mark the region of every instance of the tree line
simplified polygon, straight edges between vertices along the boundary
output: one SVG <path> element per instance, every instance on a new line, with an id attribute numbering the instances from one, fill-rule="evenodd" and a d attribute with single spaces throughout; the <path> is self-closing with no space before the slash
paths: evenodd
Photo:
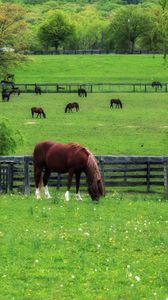
<path id="1" fill-rule="evenodd" d="M 21 54 L 26 50 L 38 50 L 81 49 L 101 49 L 117 51 L 127 51 L 132 54 L 136 49 L 144 49 L 150 51 L 162 51 L 165 59 L 167 54 L 168 44 L 168 0 L 160 0 L 159 4 L 152 7 L 147 7 L 140 4 L 136 5 L 123 5 L 112 11 L 108 15 L 104 16 L 92 6 L 87 6 L 84 10 L 68 12 L 60 9 L 49 9 L 45 12 L 41 12 L 41 14 L 34 14 L 23 6 L 10 3 L 4 3 L 0 4 L 0 58 L 1 64 L 0 69 L 0 73 L 3 73 L 13 65 L 25 60 L 25 56 Z"/>

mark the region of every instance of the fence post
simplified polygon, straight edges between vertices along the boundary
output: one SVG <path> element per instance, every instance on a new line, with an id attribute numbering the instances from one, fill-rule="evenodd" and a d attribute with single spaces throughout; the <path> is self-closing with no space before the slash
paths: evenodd
<path id="1" fill-rule="evenodd" d="M 29 159 L 26 157 L 24 157 L 24 194 L 30 194 L 30 189 L 29 174 Z"/>
<path id="2" fill-rule="evenodd" d="M 147 161 L 147 172 L 146 176 L 147 182 L 146 181 L 147 185 L 147 192 L 150 192 L 150 163 L 151 162 Z"/>
<path id="3" fill-rule="evenodd" d="M 165 197 L 168 198 L 168 162 L 165 162 L 164 165 L 164 187 Z"/>

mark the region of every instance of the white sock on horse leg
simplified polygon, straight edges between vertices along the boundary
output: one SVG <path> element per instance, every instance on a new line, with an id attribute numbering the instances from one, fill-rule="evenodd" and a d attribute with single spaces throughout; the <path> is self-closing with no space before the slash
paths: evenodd
<path id="1" fill-rule="evenodd" d="M 47 184 L 45 187 L 44 185 L 44 191 L 45 195 L 47 198 L 48 199 L 52 198 L 51 197 L 50 193 L 49 192 Z"/>
<path id="2" fill-rule="evenodd" d="M 83 200 L 79 192 L 76 194 L 76 200 L 81 200 L 82 201 Z"/>
<path id="3" fill-rule="evenodd" d="M 36 199 L 40 199 L 41 198 L 40 193 L 40 189 L 38 188 L 36 188 L 35 193 Z"/>
<path id="4" fill-rule="evenodd" d="M 66 191 L 65 196 L 65 201 L 69 201 L 69 191 Z"/>

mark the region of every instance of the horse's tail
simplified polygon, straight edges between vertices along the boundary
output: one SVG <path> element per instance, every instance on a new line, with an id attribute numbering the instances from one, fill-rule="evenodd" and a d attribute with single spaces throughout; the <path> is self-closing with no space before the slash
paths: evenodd
<path id="1" fill-rule="evenodd" d="M 46 115 L 44 111 L 42 110 L 43 117 L 46 118 Z"/>
<path id="2" fill-rule="evenodd" d="M 95 158 L 91 152 L 89 152 L 89 154 L 87 164 L 87 169 L 88 187 L 88 191 L 93 201 L 98 201 L 100 197 L 105 195 L 105 191 L 103 181 L 100 172 L 97 162 Z"/>

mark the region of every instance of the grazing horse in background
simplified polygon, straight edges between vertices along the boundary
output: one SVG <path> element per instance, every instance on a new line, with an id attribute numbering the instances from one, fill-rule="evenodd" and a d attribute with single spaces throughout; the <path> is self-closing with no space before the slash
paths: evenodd
<path id="1" fill-rule="evenodd" d="M 66 114 L 68 110 L 68 112 L 73 112 L 74 107 L 76 110 L 77 111 L 79 111 L 79 104 L 76 102 L 72 102 L 74 103 L 68 103 L 65 108 L 65 112 Z"/>
<path id="2" fill-rule="evenodd" d="M 5 89 L 3 89 L 1 93 L 2 95 L 2 101 L 9 101 L 10 99 L 10 95 L 14 92 L 12 91 L 8 91 Z"/>
<path id="3" fill-rule="evenodd" d="M 37 84 L 35 84 L 35 92 L 37 96 L 38 94 L 41 95 L 41 89 L 38 85 L 37 87 Z"/>
<path id="4" fill-rule="evenodd" d="M 40 197 L 40 190 L 41 182 L 43 179 L 44 190 L 46 198 L 51 198 L 48 189 L 48 181 L 51 171 L 54 171 L 60 173 L 68 173 L 67 190 L 65 194 L 65 200 L 69 202 L 69 192 L 72 184 L 72 180 L 74 173 L 76 178 L 76 200 L 82 200 L 79 190 L 80 184 L 80 176 L 83 171 L 86 175 L 88 188 L 88 192 L 91 197 L 93 201 L 98 201 L 101 196 L 104 196 L 104 187 L 100 172 L 95 158 L 91 152 L 87 149 L 76 143 L 63 144 L 55 142 L 49 141 L 45 141 L 40 143 L 35 146 L 33 155 L 34 173 L 35 185 L 36 189 L 35 194 L 37 199 L 41 198 Z M 44 174 L 42 179 L 42 172 L 44 168 Z"/>
<path id="5" fill-rule="evenodd" d="M 31 108 L 32 118 L 33 118 L 35 113 L 36 114 L 38 115 L 36 117 L 40 116 L 41 119 L 41 115 L 45 118 L 46 118 L 46 114 L 45 114 L 43 109 L 40 107 L 41 108 L 33 107 Z"/>
<path id="6" fill-rule="evenodd" d="M 83 88 L 80 87 L 78 90 L 78 96 L 83 97 L 87 97 L 87 91 Z"/>
<path id="7" fill-rule="evenodd" d="M 151 85 L 153 89 L 154 87 L 158 88 L 162 88 L 162 84 L 160 82 L 156 81 L 154 81 L 154 83 L 153 81 Z"/>
<path id="8" fill-rule="evenodd" d="M 121 110 L 123 106 L 121 100 L 119 99 L 111 99 L 110 102 L 110 108 L 113 108 L 113 103 L 115 106 L 115 108 L 121 108 Z"/>

